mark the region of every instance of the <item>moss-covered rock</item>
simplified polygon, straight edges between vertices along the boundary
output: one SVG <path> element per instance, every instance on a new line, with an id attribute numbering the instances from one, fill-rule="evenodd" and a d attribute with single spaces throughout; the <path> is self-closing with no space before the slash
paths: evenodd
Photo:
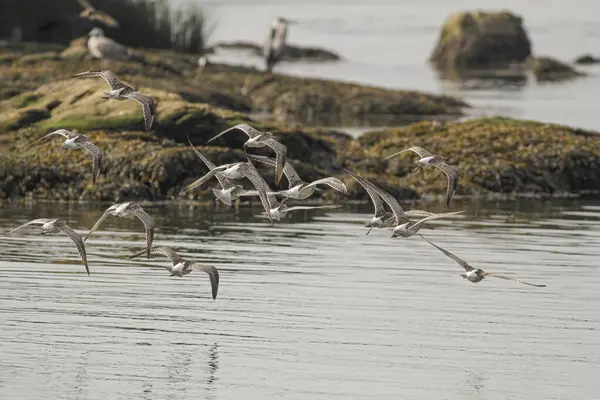
<path id="1" fill-rule="evenodd" d="M 323 129 L 306 129 L 251 123 L 259 129 L 274 131 L 288 147 L 288 156 L 302 178 L 309 181 L 326 176 L 338 176 L 347 183 L 350 199 L 367 199 L 367 195 L 341 167 L 346 167 L 374 182 L 404 200 L 433 195 L 445 195 L 446 177 L 438 170 L 413 171 L 416 155 L 409 153 L 385 161 L 384 156 L 413 145 L 420 145 L 435 154 L 443 155 L 448 163 L 457 167 L 461 175 L 457 193 L 461 195 L 518 194 L 536 194 L 545 195 L 597 191 L 600 186 L 600 134 L 557 125 L 492 117 L 462 122 L 439 123 L 423 122 L 400 128 L 371 131 L 356 139 L 340 133 Z M 180 195 L 181 189 L 208 170 L 186 144 L 151 133 L 128 131 L 90 131 L 85 134 L 104 151 L 102 174 L 95 187 L 91 182 L 91 157 L 85 151 L 63 151 L 57 138 L 31 146 L 32 142 L 43 134 L 35 124 L 33 128 L 22 129 L 7 144 L 10 148 L 0 153 L 0 198 L 87 199 L 91 200 L 160 199 L 180 198 L 213 199 L 209 188 L 217 186 L 216 181 L 190 194 Z M 244 134 L 231 132 L 213 146 L 202 146 L 202 137 L 193 134 L 191 139 L 205 155 L 217 165 L 246 159 L 239 146 L 245 139 Z M 262 167 L 266 181 L 274 188 L 272 169 Z M 342 197 L 337 191 L 325 190 L 321 195 L 329 199 Z M 273 155 L 268 149 L 251 149 L 260 154 Z M 279 188 L 287 188 L 285 178 Z"/>
<path id="2" fill-rule="evenodd" d="M 577 57 L 574 61 L 575 64 L 586 65 L 588 65 L 600 63 L 600 58 L 591 54 L 587 53 Z"/>
<path id="3" fill-rule="evenodd" d="M 512 63 L 524 62 L 531 54 L 531 46 L 529 38 L 523 26 L 521 18 L 508 12 L 491 12 L 476 11 L 472 12 L 458 12 L 450 15 L 444 23 L 437 43 L 429 59 L 440 69 L 471 69 L 507 67 Z"/>
<path id="4" fill-rule="evenodd" d="M 446 179 L 440 171 L 432 170 L 412 172 L 417 155 L 410 152 L 385 161 L 384 157 L 397 151 L 415 145 L 421 146 L 433 153 L 443 155 L 449 164 L 457 166 L 461 174 L 457 193 L 465 195 L 485 195 L 491 193 L 537 193 L 548 194 L 596 191 L 600 188 L 600 134 L 569 128 L 564 126 L 503 118 L 492 118 L 440 124 L 425 122 L 402 128 L 370 132 L 359 138 L 358 143 L 348 151 L 346 163 L 357 169 L 379 176 L 394 176 L 400 178 L 399 184 L 413 189 L 420 195 L 445 193 Z"/>
<path id="5" fill-rule="evenodd" d="M 183 187 L 208 171 L 187 144 L 179 143 L 172 140 L 158 138 L 153 135 L 139 132 L 87 132 L 89 139 L 103 150 L 104 155 L 100 178 L 94 186 L 91 181 L 91 158 L 86 151 L 63 151 L 60 145 L 61 141 L 56 138 L 31 146 L 29 145 L 41 135 L 34 129 L 23 130 L 11 146 L 10 151 L 0 154 L 0 199 L 28 197 L 50 200 L 102 200 L 119 201 L 127 199 L 145 199 L 152 200 L 178 198 L 213 199 L 209 188 L 217 186 L 216 180 L 189 194 L 180 194 Z M 320 159 L 308 158 L 307 162 L 294 161 L 299 173 L 307 180 L 320 178 L 334 169 L 336 156 L 334 152 L 326 153 L 326 145 L 321 143 Z M 245 160 L 243 150 L 228 147 L 212 146 L 196 146 L 202 153 L 217 165 Z M 274 188 L 272 171 L 265 171 L 265 177 Z M 302 135 L 293 135 L 295 140 L 303 140 Z M 252 187 L 246 182 L 247 188 Z"/>
<path id="6" fill-rule="evenodd" d="M 281 60 L 286 61 L 291 61 L 326 62 L 342 60 L 342 57 L 333 51 L 315 47 L 307 47 L 290 44 L 287 44 L 283 51 Z M 222 42 L 218 43 L 213 47 L 217 49 L 238 50 L 250 52 L 252 54 L 258 56 L 263 56 L 264 48 L 260 45 L 252 42 L 242 41 L 235 41 L 231 42 Z"/>
<path id="7" fill-rule="evenodd" d="M 555 81 L 569 79 L 580 76 L 584 76 L 585 74 L 576 70 L 572 67 L 555 59 L 548 57 L 532 57 L 526 62 L 538 81 Z"/>
<path id="8" fill-rule="evenodd" d="M 84 71 L 110 68 L 123 80 L 137 86 L 175 93 L 188 102 L 201 103 L 242 112 L 266 113 L 279 122 L 290 121 L 322 125 L 365 125 L 372 121 L 394 125 L 443 115 L 451 117 L 459 116 L 467 105 L 456 98 L 406 91 L 399 91 L 324 80 L 302 78 L 272 74 L 248 68 L 213 64 L 197 77 L 197 56 L 165 51 L 148 50 L 141 52 L 148 63 L 96 60 L 78 57 L 59 57 L 40 55 L 40 61 L 35 63 L 22 62 L 20 58 L 11 58 L 10 63 L 0 64 L 0 74 L 4 86 L 0 88 L 0 99 L 35 90 L 47 83 L 53 83 L 67 79 L 73 74 Z M 170 68 L 183 72 L 183 76 L 171 73 Z M 76 42 L 72 47 L 83 48 L 83 43 Z M 168 61 L 169 70 L 160 66 Z"/>

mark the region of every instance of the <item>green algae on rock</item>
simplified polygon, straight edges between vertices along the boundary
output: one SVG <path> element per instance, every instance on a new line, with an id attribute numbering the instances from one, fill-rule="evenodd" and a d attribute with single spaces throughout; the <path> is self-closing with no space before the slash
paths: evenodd
<path id="1" fill-rule="evenodd" d="M 598 190 L 600 186 L 600 134 L 557 125 L 503 118 L 486 118 L 460 122 L 439 123 L 423 122 L 404 127 L 371 131 L 356 139 L 332 130 L 266 125 L 247 121 L 258 128 L 272 130 L 288 146 L 289 158 L 302 178 L 309 181 L 327 176 L 338 176 L 348 185 L 349 197 L 327 189 L 317 195 L 329 199 L 367 199 L 366 194 L 341 168 L 346 167 L 372 181 L 403 201 L 431 195 L 445 196 L 446 177 L 437 170 L 413 171 L 416 157 L 409 153 L 384 161 L 385 156 L 412 145 L 420 145 L 435 154 L 441 155 L 461 172 L 457 195 L 486 196 L 492 194 L 540 195 L 577 194 Z M 181 194 L 182 188 L 208 171 L 186 143 L 159 136 L 156 132 L 114 131 L 92 131 L 85 134 L 106 153 L 97 186 L 90 184 L 91 158 L 83 151 L 63 152 L 58 141 L 41 142 L 31 149 L 30 144 L 42 135 L 34 124 L 32 128 L 21 129 L 8 144 L 10 151 L 0 154 L 0 198 L 20 198 L 27 197 L 56 200 L 102 200 L 119 201 L 127 199 L 163 200 L 177 198 L 211 200 L 213 183 L 191 193 Z M 214 146 L 202 146 L 204 137 L 192 135 L 191 140 L 203 154 L 216 164 L 246 160 L 240 147 L 245 135 L 232 132 L 217 141 Z M 259 166 L 274 189 L 272 170 Z M 260 154 L 273 155 L 266 149 L 251 149 Z M 279 187 L 288 187 L 285 179 Z"/>
<path id="2" fill-rule="evenodd" d="M 393 125 L 444 116 L 450 118 L 461 116 L 468 105 L 457 98 L 410 91 L 393 90 L 325 80 L 304 78 L 265 73 L 251 68 L 212 64 L 197 78 L 197 56 L 166 51 L 149 50 L 139 51 L 152 65 L 145 65 L 134 62 L 103 61 L 71 56 L 53 57 L 42 56 L 39 63 L 19 62 L 20 58 L 13 59 L 8 63 L 0 64 L 0 75 L 5 86 L 0 91 L 4 98 L 29 91 L 34 91 L 45 84 L 65 80 L 77 72 L 110 68 L 123 80 L 136 86 L 176 93 L 184 100 L 194 103 L 207 103 L 213 106 L 244 112 L 266 113 L 279 122 L 294 122 L 324 125 L 360 125 L 381 120 L 384 124 Z M 160 59 L 167 60 L 172 67 L 183 72 L 184 76 L 178 76 L 165 70 L 157 64 Z M 83 47 L 81 42 L 75 42 L 74 46 Z"/>
<path id="3" fill-rule="evenodd" d="M 521 18 L 506 11 L 500 12 L 495 12 L 473 11 L 475 12 L 458 12 L 450 15 L 443 25 L 438 41 L 431 55 L 430 59 L 435 66 L 441 69 L 474 69 L 507 67 L 513 62 L 522 63 L 531 55 L 531 44 L 528 36 L 523 26 Z"/>
<path id="4" fill-rule="evenodd" d="M 401 177 L 404 184 L 416 191 L 420 195 L 432 193 L 443 194 L 446 188 L 446 180 L 442 173 L 430 170 L 413 172 L 415 157 L 409 153 L 383 162 L 384 157 L 397 151 L 415 145 L 421 146 L 433 153 L 441 155 L 452 165 L 456 165 L 461 174 L 457 194 L 466 195 L 486 195 L 492 193 L 558 194 L 597 191 L 600 186 L 600 134 L 558 125 L 504 118 L 485 118 L 462 122 L 453 122 L 442 124 L 420 123 L 401 128 L 370 132 L 357 139 L 360 145 L 354 146 L 347 155 L 349 163 L 353 163 L 372 173 Z"/>
<path id="5" fill-rule="evenodd" d="M 587 53 L 579 56 L 573 60 L 574 64 L 587 65 L 595 64 L 600 63 L 600 58 L 591 54 Z"/>
<path id="6" fill-rule="evenodd" d="M 27 197 L 48 200 L 95 200 L 118 201 L 129 199 L 157 200 L 179 198 L 207 200 L 213 199 L 210 187 L 216 186 L 216 181 L 190 193 L 181 194 L 182 188 L 208 171 L 188 145 L 141 132 L 91 132 L 85 133 L 92 142 L 102 149 L 104 154 L 101 174 L 96 185 L 91 184 L 89 177 L 91 172 L 91 159 L 85 151 L 63 151 L 58 140 L 50 140 L 29 146 L 39 135 L 35 129 L 24 129 L 11 146 L 10 152 L 0 154 L 0 199 Z M 335 163 L 336 153 L 327 154 L 322 151 L 320 162 L 301 162 L 291 160 L 305 179 L 315 179 L 326 176 Z M 243 150 L 216 146 L 196 146 L 202 153 L 217 165 L 245 160 Z M 268 180 L 272 182 L 272 177 L 265 173 Z"/>
<path id="7" fill-rule="evenodd" d="M 548 57 L 532 57 L 526 62 L 538 81 L 558 81 L 586 75 L 570 66 L 555 59 Z"/>

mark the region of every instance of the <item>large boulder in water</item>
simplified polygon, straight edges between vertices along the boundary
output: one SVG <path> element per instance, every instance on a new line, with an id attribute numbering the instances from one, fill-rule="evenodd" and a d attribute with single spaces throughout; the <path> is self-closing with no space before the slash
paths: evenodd
<path id="1" fill-rule="evenodd" d="M 521 18 L 508 12 L 489 12 L 478 11 L 474 12 L 460 12 L 452 14 L 444 24 L 437 44 L 429 59 L 440 69 L 464 69 L 497 68 L 506 67 L 515 62 L 524 62 L 531 54 L 531 43 L 523 26 Z"/>

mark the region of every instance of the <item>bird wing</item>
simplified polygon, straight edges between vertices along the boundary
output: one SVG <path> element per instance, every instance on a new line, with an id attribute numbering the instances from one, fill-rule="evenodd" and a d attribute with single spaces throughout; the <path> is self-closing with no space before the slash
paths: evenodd
<path id="1" fill-rule="evenodd" d="M 170 261 L 175 265 L 183 261 L 182 257 L 171 248 L 166 246 L 156 246 L 151 248 L 151 252 L 157 252 L 162 254 L 169 258 Z M 147 253 L 147 249 L 144 249 L 128 257 L 131 259 Z"/>
<path id="2" fill-rule="evenodd" d="M 259 192 L 256 190 L 250 190 L 242 189 L 235 192 L 235 194 L 239 197 L 255 197 L 259 196 Z"/>
<path id="3" fill-rule="evenodd" d="M 136 91 L 134 91 L 124 95 L 124 97 L 132 99 L 138 101 L 142 106 L 145 125 L 146 131 L 149 131 L 153 123 L 155 116 L 155 112 L 156 108 L 155 103 L 153 98 Z"/>
<path id="4" fill-rule="evenodd" d="M 437 168 L 443 172 L 444 172 L 448 179 L 447 190 L 447 206 L 448 206 L 457 188 L 458 183 L 459 179 L 459 174 L 457 170 L 446 163 L 442 161 L 432 164 Z"/>
<path id="5" fill-rule="evenodd" d="M 375 217 L 382 217 L 387 214 L 384 207 L 383 202 L 380 195 L 373 189 L 374 184 L 373 186 L 370 182 L 347 169 L 344 170 L 351 175 L 365 190 L 371 199 L 374 206 L 375 212 Z"/>
<path id="6" fill-rule="evenodd" d="M 419 234 L 419 236 L 446 255 L 448 257 L 454 261 L 462 267 L 467 272 L 469 272 L 475 269 L 471 266 L 468 263 L 452 253 L 437 245 L 427 239 L 423 236 Z"/>
<path id="7" fill-rule="evenodd" d="M 287 177 L 289 184 L 289 188 L 305 183 L 299 176 L 291 163 L 286 161 L 283 170 L 284 175 Z M 269 157 L 250 154 L 247 154 L 249 158 L 274 167 L 277 165 L 277 160 Z"/>
<path id="8" fill-rule="evenodd" d="M 332 209 L 342 207 L 342 205 L 325 205 L 323 206 L 294 206 L 286 208 L 286 211 L 304 210 L 321 209 Z"/>
<path id="9" fill-rule="evenodd" d="M 236 163 L 231 163 L 233 164 L 227 164 L 216 167 L 212 169 L 206 174 L 192 183 L 185 187 L 184 190 L 187 191 L 194 189 L 200 186 L 206 182 L 214 176 L 220 171 L 222 171 L 234 165 Z"/>
<path id="10" fill-rule="evenodd" d="M 215 140 L 226 133 L 233 130 L 239 130 L 245 133 L 251 138 L 252 138 L 262 133 L 249 125 L 244 123 L 242 123 L 229 128 L 221 132 L 207 141 L 207 143 L 209 143 L 214 140 Z"/>
<path id="11" fill-rule="evenodd" d="M 405 152 L 412 151 L 419 155 L 420 158 L 428 157 L 434 155 L 421 147 L 417 146 L 413 146 L 411 147 L 395 153 L 384 158 L 384 160 L 388 159 Z"/>
<path id="12" fill-rule="evenodd" d="M 91 153 L 93 157 L 93 182 L 95 185 L 98 175 L 99 177 L 102 160 L 102 153 L 101 149 L 88 140 L 84 140 L 78 144 L 80 145 Z"/>
<path id="13" fill-rule="evenodd" d="M 507 280 L 511 280 L 520 283 L 536 287 L 546 287 L 546 285 L 542 284 L 534 284 L 522 281 L 513 277 L 494 273 L 492 272 L 484 272 L 482 275 L 486 277 L 494 277 Z"/>
<path id="14" fill-rule="evenodd" d="M 146 228 L 153 229 L 155 226 L 155 222 L 153 218 L 143 210 L 141 206 L 137 203 L 131 203 L 127 210 L 137 217 L 143 223 Z"/>
<path id="15" fill-rule="evenodd" d="M 429 212 L 422 210 L 408 210 L 410 211 L 405 211 L 405 215 L 408 217 L 427 217 L 435 215 L 435 213 Z"/>
<path id="16" fill-rule="evenodd" d="M 81 78 L 100 77 L 104 79 L 109 85 L 112 90 L 123 88 L 128 86 L 121 82 L 117 76 L 112 71 L 108 70 L 102 70 L 100 71 L 87 71 L 73 75 L 72 78 Z"/>
<path id="17" fill-rule="evenodd" d="M 347 194 L 347 188 L 343 182 L 339 179 L 334 177 L 328 177 L 317 180 L 316 180 L 307 185 L 307 187 L 314 186 L 316 186 L 320 184 L 326 185 L 344 194 Z"/>
<path id="18" fill-rule="evenodd" d="M 382 199 L 390 208 L 396 219 L 396 224 L 399 225 L 402 223 L 407 221 L 408 219 L 402 208 L 396 199 L 390 194 L 379 187 L 375 185 L 370 182 L 368 183 L 372 188 Z"/>
<path id="19" fill-rule="evenodd" d="M 240 165 L 240 170 L 244 175 L 253 185 L 257 190 L 262 204 L 265 209 L 267 215 L 272 225 L 273 222 L 270 211 L 272 206 L 272 202 L 274 198 L 270 200 L 267 196 L 267 193 L 272 191 L 266 182 L 258 172 L 251 162 L 247 162 Z"/>
<path id="20" fill-rule="evenodd" d="M 70 139 L 78 135 L 65 129 L 60 129 L 46 135 L 35 141 L 31 143 L 32 145 L 49 137 L 57 135 L 60 135 L 68 139 Z"/>
<path id="21" fill-rule="evenodd" d="M 427 222 L 431 220 L 439 219 L 454 215 L 460 214 L 464 212 L 465 211 L 457 211 L 455 212 L 435 214 L 434 214 L 421 219 L 413 224 L 412 227 L 413 227 L 418 230 L 420 226 Z"/>
<path id="22" fill-rule="evenodd" d="M 197 156 L 210 170 L 216 169 L 216 165 L 209 160 L 200 153 L 195 147 L 192 143 L 189 137 L 187 137 L 189 143 L 191 147 Z M 217 172 L 216 177 L 223 189 L 228 189 L 234 186 L 233 185 L 230 180 Z"/>
<path id="23" fill-rule="evenodd" d="M 276 138 L 271 137 L 264 140 L 263 141 L 266 145 L 275 151 L 276 155 L 275 178 L 275 182 L 278 184 L 282 177 L 284 172 L 284 168 L 287 162 L 287 147 L 275 139 Z"/>
<path id="24" fill-rule="evenodd" d="M 24 227 L 31 225 L 42 225 L 47 223 L 53 220 L 54 219 L 49 219 L 41 218 L 39 219 L 35 219 L 24 224 L 10 231 L 9 233 L 12 233 Z"/>
<path id="25" fill-rule="evenodd" d="M 72 239 L 76 246 L 79 254 L 83 262 L 87 273 L 89 277 L 90 274 L 84 242 L 79 234 L 75 231 L 63 221 L 63 223 L 59 223 L 59 220 L 55 225 L 57 229 L 61 230 L 63 232 Z"/>
<path id="26" fill-rule="evenodd" d="M 117 28 L 121 25 L 112 16 L 102 11 L 98 10 L 94 10 L 89 16 L 89 19 L 93 21 L 98 21 L 110 27 L 115 28 Z"/>
<path id="27" fill-rule="evenodd" d="M 91 10 L 95 10 L 95 8 L 86 0 L 77 0 L 78 3 L 82 8 Z"/>
<path id="28" fill-rule="evenodd" d="M 103 214 L 90 230 L 87 235 L 84 239 L 84 243 L 92 234 L 92 233 L 96 231 L 102 223 L 110 214 L 113 211 L 119 206 L 119 204 L 115 204 L 115 205 L 110 206 Z"/>
<path id="29" fill-rule="evenodd" d="M 196 270 L 200 270 L 207 273 L 209 276 L 211 285 L 212 293 L 212 299 L 216 299 L 218 291 L 219 281 L 219 272 L 214 266 L 210 266 L 192 262 L 188 267 Z"/>
<path id="30" fill-rule="evenodd" d="M 131 203 L 127 210 L 137 217 L 144 225 L 146 233 L 146 250 L 148 259 L 150 258 L 150 254 L 154 235 L 155 222 L 153 218 L 148 214 L 144 211 L 138 203 Z"/>

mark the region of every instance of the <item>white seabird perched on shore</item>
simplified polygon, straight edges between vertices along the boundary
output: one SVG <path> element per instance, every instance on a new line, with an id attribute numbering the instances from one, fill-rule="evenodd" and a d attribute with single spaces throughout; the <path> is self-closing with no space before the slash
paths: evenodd
<path id="1" fill-rule="evenodd" d="M 196 78 L 199 78 L 202 74 L 209 63 L 208 57 L 206 55 L 202 55 L 204 56 L 199 57 L 197 62 L 198 64 L 198 69 L 196 74 Z"/>
<path id="2" fill-rule="evenodd" d="M 172 276 L 182 277 L 190 273 L 194 270 L 200 270 L 207 273 L 210 279 L 213 300 L 216 299 L 219 285 L 219 274 L 217 269 L 213 266 L 205 265 L 190 261 L 186 261 L 170 247 L 164 246 L 151 247 L 151 252 L 157 252 L 162 254 L 169 258 L 173 265 L 165 268 L 170 272 Z M 140 256 L 148 251 L 145 249 L 129 257 L 131 259 Z"/>
<path id="3" fill-rule="evenodd" d="M 63 232 L 75 243 L 79 254 L 86 269 L 88 277 L 90 274 L 84 242 L 79 234 L 72 229 L 63 219 L 50 219 L 40 218 L 28 222 L 8 232 L 11 234 L 20 229 L 30 225 L 41 225 L 41 235 Z"/>
<path id="4" fill-rule="evenodd" d="M 418 235 L 430 244 L 435 247 L 463 268 L 466 272 L 460 275 L 466 279 L 473 283 L 477 283 L 487 277 L 494 277 L 507 280 L 510 280 L 527 285 L 537 287 L 546 287 L 546 285 L 538 284 L 534 284 L 522 281 L 513 277 L 494 273 L 492 272 L 486 272 L 478 268 L 474 268 L 465 261 L 460 258 L 452 253 L 437 245 L 427 239 L 421 235 Z"/>
<path id="5" fill-rule="evenodd" d="M 93 184 L 95 184 L 100 172 L 102 160 L 102 151 L 95 145 L 84 135 L 78 134 L 65 129 L 60 129 L 46 135 L 32 143 L 32 145 L 46 138 L 56 135 L 60 135 L 66 138 L 66 139 L 62 146 L 64 150 L 71 149 L 85 149 L 89 151 L 93 158 L 93 168 L 92 172 Z"/>
<path id="6" fill-rule="evenodd" d="M 156 112 L 156 105 L 153 98 L 137 91 L 134 87 L 127 85 L 120 81 L 116 75 L 111 70 L 104 70 L 100 71 L 86 71 L 72 76 L 75 78 L 79 78 L 102 77 L 109 85 L 111 90 L 107 92 L 103 92 L 103 97 L 107 99 L 113 99 L 121 101 L 130 99 L 139 102 L 142 106 L 144 120 L 146 131 L 150 130 L 154 120 Z"/>
<path id="7" fill-rule="evenodd" d="M 276 63 L 280 61 L 283 55 L 285 49 L 288 30 L 288 25 L 296 22 L 282 17 L 278 17 L 272 22 L 263 52 L 265 59 L 266 71 L 270 73 Z"/>
<path id="8" fill-rule="evenodd" d="M 87 44 L 91 55 L 96 58 L 103 59 L 125 61 L 131 60 L 138 61 L 142 60 L 142 57 L 134 53 L 127 47 L 105 36 L 104 29 L 96 27 L 89 32 L 89 38 Z"/>

